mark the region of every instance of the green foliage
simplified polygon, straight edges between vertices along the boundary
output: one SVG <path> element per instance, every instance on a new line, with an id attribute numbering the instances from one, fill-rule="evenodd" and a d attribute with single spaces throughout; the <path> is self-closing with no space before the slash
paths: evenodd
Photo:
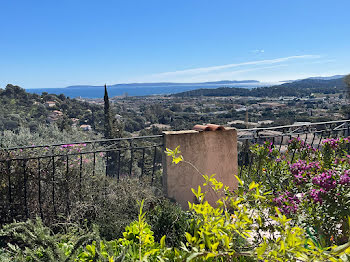
<path id="1" fill-rule="evenodd" d="M 9 251 L 3 248 L 0 248 L 0 261 L 3 262 L 11 262 L 13 261 L 13 257 Z"/>
<path id="2" fill-rule="evenodd" d="M 104 87 L 104 137 L 107 139 L 112 138 L 112 119 L 111 115 L 109 99 L 106 84 Z"/>
<path id="3" fill-rule="evenodd" d="M 78 230 L 71 234 L 67 231 L 63 234 L 54 234 L 38 220 L 11 224 L 3 227 L 2 234 L 10 238 L 8 246 L 0 252 L 0 257 L 5 259 L 12 258 L 18 261 L 80 261 L 84 262 L 97 261 L 103 262 L 128 261 L 170 261 L 179 262 L 186 261 L 200 262 L 207 261 L 211 262 L 262 261 L 350 261 L 350 239 L 345 243 L 338 246 L 333 244 L 329 245 L 315 236 L 308 228 L 303 228 L 294 217 L 284 213 L 273 204 L 274 194 L 264 184 L 253 181 L 246 184 L 244 180 L 237 177 L 238 188 L 234 191 L 216 179 L 214 175 L 203 175 L 204 185 L 192 190 L 197 200 L 195 203 L 189 203 L 189 211 L 190 215 L 187 219 L 189 225 L 184 233 L 183 241 L 169 249 L 166 244 L 166 236 L 156 237 L 152 229 L 160 226 L 160 221 L 151 217 L 160 214 L 166 225 L 172 217 L 163 210 L 166 207 L 155 207 L 151 212 L 148 224 L 145 211 L 145 201 L 140 201 L 136 219 L 127 225 L 121 237 L 115 237 L 111 241 L 102 240 L 97 236 L 94 230 L 87 234 Z M 167 153 L 172 157 L 174 163 L 189 164 L 179 154 L 179 147 L 174 150 L 167 149 Z M 266 144 L 267 148 L 256 148 L 261 157 L 269 154 L 278 157 L 273 148 Z M 206 199 L 208 192 L 204 192 L 202 188 L 208 188 L 209 192 L 217 196 L 217 201 L 211 205 Z M 90 241 L 83 249 L 79 248 L 85 241 Z M 300 156 L 308 160 L 308 156 L 300 151 Z M 294 144 L 294 149 L 301 149 L 298 144 Z M 334 160 L 339 153 L 336 149 L 334 153 Z M 334 145 L 335 141 L 329 139 L 328 143 Z M 123 191 L 124 195 L 132 191 Z M 179 218 L 183 219 L 181 213 Z"/>
<path id="4" fill-rule="evenodd" d="M 182 161 L 183 161 L 183 157 L 182 155 L 178 155 L 182 152 L 178 149 L 180 148 L 179 146 L 177 147 L 173 150 L 166 148 L 165 154 L 166 152 L 167 156 L 173 157 L 172 158 L 172 163 L 177 164 Z"/>
<path id="5" fill-rule="evenodd" d="M 139 210 L 138 219 L 126 227 L 122 239 L 105 242 L 101 241 L 98 246 L 95 241 L 91 245 L 87 245 L 85 250 L 79 256 L 79 261 L 85 262 L 92 261 L 133 261 L 164 261 L 164 258 L 167 262 L 166 254 L 170 252 L 170 249 L 166 248 L 165 243 L 165 236 L 162 237 L 159 243 L 155 242 L 150 226 L 146 221 L 145 216 L 146 215 L 143 211 L 144 201 L 141 201 Z"/>
<path id="6" fill-rule="evenodd" d="M 37 130 L 34 132 L 28 128 L 24 127 L 20 127 L 16 132 L 14 131 L 8 130 L 0 132 L 0 143 L 3 148 L 7 148 L 24 146 L 39 145 L 49 144 L 68 143 L 74 141 L 83 141 L 96 140 L 101 138 L 101 136 L 90 132 L 86 132 L 78 130 L 71 131 L 63 130 L 62 131 L 55 125 L 39 125 Z"/>
<path id="7" fill-rule="evenodd" d="M 256 250 L 257 258 L 266 261 L 347 261 L 350 257 L 350 238 L 348 243 L 340 247 L 335 246 L 323 248 L 318 242 L 311 238 L 306 238 L 306 233 L 301 227 L 292 226 L 289 219 L 276 208 L 277 217 L 271 217 L 276 223 L 274 227 L 278 236 L 274 239 L 267 240 L 266 237 Z"/>
<path id="8" fill-rule="evenodd" d="M 349 73 L 346 77 L 345 75 L 344 81 L 347 86 L 347 91 L 346 89 L 348 101 L 349 104 L 350 98 L 350 75 Z M 348 120 L 350 117 L 350 110 L 348 104 L 345 108 L 346 114 L 347 112 Z"/>
<path id="9" fill-rule="evenodd" d="M 337 139 L 325 139 L 322 143 L 320 150 L 315 149 L 299 139 L 291 139 L 287 152 L 281 153 L 272 145 L 268 143 L 251 147 L 253 165 L 242 169 L 242 176 L 245 181 L 255 181 L 261 183 L 265 192 L 272 191 L 273 195 L 267 208 L 273 213 L 274 209 L 270 208 L 276 206 L 288 217 L 292 219 L 291 223 L 298 225 L 308 232 L 309 236 L 315 238 L 324 247 L 333 244 L 345 244 L 350 233 L 348 220 L 350 197 L 349 176 L 350 164 L 348 151 L 349 147 L 349 138 L 341 138 Z"/>
<path id="10" fill-rule="evenodd" d="M 294 225 L 295 223 L 284 215 L 278 209 L 274 208 L 277 215 L 270 216 L 267 221 L 266 212 L 272 205 L 270 192 L 266 192 L 263 186 L 253 181 L 249 185 L 245 186 L 243 181 L 237 177 L 239 184 L 238 190 L 232 192 L 220 182 L 215 179 L 214 175 L 210 176 L 204 175 L 205 185 L 210 185 L 212 190 L 218 195 L 217 207 L 211 206 L 205 199 L 205 194 L 199 185 L 198 190 L 192 190 L 200 204 L 189 204 L 190 210 L 194 213 L 194 217 L 191 221 L 191 232 L 186 232 L 187 242 L 183 248 L 192 258 L 200 259 L 204 256 L 206 260 L 221 257 L 230 259 L 234 257 L 255 257 L 267 261 L 348 261 L 350 253 L 350 240 L 340 248 L 336 246 L 327 247 L 308 234 L 303 228 Z M 270 147 L 259 149 L 259 156 L 264 156 L 268 153 L 275 156 L 278 154 Z M 256 243 L 259 247 L 250 246 L 249 250 L 245 251 L 242 246 L 246 248 L 253 241 L 249 241 L 254 235 L 261 239 Z M 167 149 L 168 154 L 175 159 L 179 159 L 177 147 L 176 151 Z M 270 231 L 266 231 L 267 222 L 271 226 Z M 239 244 L 242 239 L 246 241 L 243 246 Z"/>
<path id="11" fill-rule="evenodd" d="M 77 259 L 74 261 L 87 262 L 93 261 L 104 262 L 119 262 L 124 261 L 125 255 L 125 250 L 118 246 L 118 242 L 116 240 L 114 241 L 104 241 L 102 240 L 98 242 L 94 241 L 89 245 L 86 246 L 84 251 L 83 251 L 79 254 Z"/>
<path id="12" fill-rule="evenodd" d="M 80 251 L 81 253 L 81 247 L 85 245 L 98 235 L 93 231 L 89 233 L 81 232 L 82 230 L 78 228 L 74 228 L 70 227 L 70 232 L 66 232 L 66 234 L 54 234 L 48 227 L 44 226 L 40 218 L 38 218 L 34 221 L 30 220 L 26 222 L 17 222 L 10 224 L 4 226 L 0 232 L 0 236 L 9 238 L 10 240 L 7 245 L 7 256 L 19 262 L 22 261 L 31 261 L 64 262 L 75 261 L 75 258 Z"/>
<path id="13" fill-rule="evenodd" d="M 284 84 L 266 87 L 260 87 L 251 89 L 243 88 L 236 88 L 224 87 L 213 89 L 197 89 L 176 94 L 172 95 L 178 97 L 205 96 L 241 96 L 264 97 L 294 96 L 297 97 L 308 96 L 314 93 L 318 93 L 329 94 L 333 93 L 342 92 L 345 90 L 345 84 L 342 78 L 337 79 L 326 80 L 314 79 L 305 79 Z"/>
<path id="14" fill-rule="evenodd" d="M 165 234 L 167 238 L 167 245 L 171 247 L 178 246 L 185 240 L 185 233 L 189 228 L 189 222 L 190 214 L 182 209 L 177 203 L 173 203 L 166 199 L 161 199 L 157 201 L 157 202 L 155 207 L 149 211 L 147 216 L 147 220 L 151 226 L 154 233 L 155 240 L 160 241 Z"/>
<path id="15" fill-rule="evenodd" d="M 52 119 L 62 130 L 71 129 L 72 125 L 71 118 L 76 118 L 85 124 L 89 124 L 96 127 L 97 130 L 102 130 L 102 125 L 95 119 L 93 119 L 92 115 L 98 116 L 103 112 L 103 108 L 98 105 L 91 104 L 74 99 L 67 98 L 63 95 L 57 95 L 49 94 L 44 92 L 40 97 L 40 95 L 28 93 L 23 89 L 17 86 L 7 85 L 5 89 L 0 89 L 0 108 L 2 109 L 0 112 L 0 131 L 9 130 L 15 131 L 20 127 L 30 128 L 32 132 L 39 130 L 39 125 L 47 125 Z M 54 115 L 53 110 L 59 110 L 63 114 L 59 118 L 51 117 Z M 49 107 L 44 104 L 49 101 L 55 102 L 54 107 Z M 93 112 L 93 114 L 88 115 L 87 112 Z"/>
<path id="16" fill-rule="evenodd" d="M 101 236 L 107 239 L 112 239 L 121 235 L 125 226 L 138 217 L 137 201 L 145 200 L 145 208 L 149 209 L 156 200 L 155 187 L 149 186 L 148 173 L 152 171 L 146 163 L 144 167 L 144 176 L 147 181 L 141 182 L 136 178 L 122 178 L 118 181 L 114 178 L 105 177 L 105 155 L 97 152 L 94 165 L 92 154 L 83 154 L 81 160 L 79 155 L 69 155 L 69 168 L 67 173 L 66 157 L 55 157 L 55 205 L 58 217 L 54 214 L 52 199 L 52 162 L 50 157 L 40 159 L 41 199 L 38 198 L 38 191 L 39 165 L 36 159 L 26 161 L 26 177 L 30 190 L 27 195 L 29 213 L 30 218 L 39 213 L 40 200 L 45 223 L 50 224 L 59 221 L 78 222 L 84 224 L 86 219 L 90 224 L 98 224 Z M 56 144 L 70 141 L 91 140 L 101 138 L 89 132 L 78 131 L 74 132 L 61 131 L 55 126 L 41 126 L 37 133 L 32 132 L 26 128 L 20 128 L 17 134 L 13 131 L 4 131 L 0 139 L 5 147 L 41 145 L 45 142 Z M 14 201 L 23 203 L 23 161 L 12 161 L 10 170 L 5 169 L 5 163 L 0 163 L 0 168 L 3 174 L 0 178 L 0 192 L 4 202 L 8 202 L 8 186 L 7 173 L 11 174 L 12 196 Z M 11 157 L 16 158 L 51 155 L 53 149 L 55 154 L 60 155 L 68 153 L 73 154 L 97 149 L 88 144 L 82 144 L 72 145 L 68 144 L 61 147 L 50 148 L 46 147 L 11 151 Z M 123 158 L 127 164 L 121 166 L 121 174 L 129 172 L 129 166 L 130 152 L 126 152 Z M 151 150 L 146 150 L 144 159 L 148 163 L 152 163 Z M 140 164 L 135 161 L 133 171 L 136 175 L 140 175 Z M 15 214 L 24 215 L 24 207 L 14 210 Z M 8 156 L 5 151 L 0 150 L 0 159 L 4 159 Z M 142 152 L 135 152 L 134 157 L 142 160 Z M 7 212 L 6 207 L 2 206 L 3 214 Z M 66 207 L 69 202 L 69 213 Z M 80 174 L 83 179 L 79 180 Z M 80 161 L 83 162 L 80 168 Z M 69 216 L 65 217 L 68 212 Z"/>
<path id="17" fill-rule="evenodd" d="M 349 90 L 350 88 L 350 74 L 349 74 L 344 77 L 344 81 L 348 88 L 348 92 L 350 92 Z"/>
<path id="18" fill-rule="evenodd" d="M 90 182 L 87 194 L 82 201 L 77 202 L 75 206 L 72 209 L 68 222 L 72 222 L 81 221 L 82 224 L 87 220 L 91 224 L 98 226 L 101 237 L 108 240 L 114 239 L 121 236 L 125 227 L 137 218 L 139 212 L 137 203 L 144 200 L 144 208 L 146 211 L 151 209 L 156 201 L 157 197 L 156 193 L 156 189 L 150 186 L 146 183 L 142 183 L 138 178 L 123 178 L 118 181 L 113 178 L 96 178 Z"/>
<path id="19" fill-rule="evenodd" d="M 28 248 L 9 245 L 6 255 L 0 254 L 5 258 L 11 256 L 18 261 L 23 261 L 24 255 L 34 261 L 76 261 L 98 261 L 102 262 L 127 261 L 192 261 L 196 262 L 211 261 L 329 261 L 347 261 L 350 257 L 350 241 L 342 246 L 322 247 L 317 241 L 308 237 L 303 229 L 292 225 L 291 221 L 277 209 L 275 210 L 277 215 L 270 218 L 274 223 L 274 234 L 263 237 L 260 243 L 254 245 L 252 238 L 254 234 L 261 233 L 262 224 L 261 213 L 251 204 L 257 204 L 266 200 L 266 196 L 261 194 L 261 185 L 254 183 L 249 184 L 250 191 L 244 191 L 244 182 L 239 179 L 239 189 L 233 193 L 213 176 L 204 176 L 206 181 L 204 185 L 210 185 L 211 189 L 221 196 L 216 203 L 216 207 L 210 205 L 205 199 L 205 192 L 201 192 L 201 187 L 193 191 L 199 202 L 189 205 L 192 216 L 190 220 L 191 226 L 189 231 L 185 233 L 186 240 L 179 247 L 167 248 L 165 242 L 166 236 L 162 237 L 159 242 L 155 241 L 151 227 L 146 221 L 143 209 L 144 201 L 140 205 L 138 219 L 126 227 L 122 238 L 109 241 L 105 241 L 98 238 L 90 243 L 74 257 L 79 246 L 82 242 L 78 240 L 73 244 L 72 237 L 68 238 L 72 241 L 67 243 L 67 238 L 56 238 L 39 224 L 39 229 L 31 228 L 25 232 L 25 237 L 21 236 L 22 230 L 11 230 L 11 228 L 20 228 L 23 224 L 17 223 L 5 228 L 7 232 L 19 232 L 18 236 L 27 243 L 36 243 Z"/>

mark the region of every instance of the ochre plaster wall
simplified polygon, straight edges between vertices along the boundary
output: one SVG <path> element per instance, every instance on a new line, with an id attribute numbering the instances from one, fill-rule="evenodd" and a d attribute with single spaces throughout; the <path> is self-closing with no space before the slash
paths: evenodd
<path id="1" fill-rule="evenodd" d="M 166 148 L 174 149 L 180 145 L 180 150 L 185 160 L 191 163 L 203 174 L 210 175 L 215 173 L 217 180 L 222 182 L 232 189 L 237 189 L 237 181 L 234 175 L 238 175 L 237 154 L 237 133 L 234 128 L 229 130 L 215 131 L 204 131 L 200 132 L 191 130 L 185 131 L 170 131 L 164 132 L 164 143 Z M 164 170 L 163 181 L 165 192 L 168 197 L 177 201 L 183 208 L 188 209 L 188 201 L 194 202 L 194 196 L 190 188 L 197 188 L 204 183 L 204 179 L 198 171 L 189 164 L 182 162 L 176 165 L 172 163 L 172 159 L 163 154 L 163 166 Z M 213 205 L 218 198 L 213 191 L 202 188 L 207 191 L 206 200 Z"/>

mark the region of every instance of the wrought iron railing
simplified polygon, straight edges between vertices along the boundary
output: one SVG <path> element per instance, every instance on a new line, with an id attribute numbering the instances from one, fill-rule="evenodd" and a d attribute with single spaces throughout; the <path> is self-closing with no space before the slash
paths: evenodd
<path id="1" fill-rule="evenodd" d="M 262 128 L 242 129 L 238 130 L 238 163 L 241 171 L 244 166 L 249 167 L 253 161 L 253 157 L 249 149 L 250 146 L 257 143 L 262 144 L 266 141 L 270 142 L 281 152 L 286 151 L 290 140 L 294 138 L 298 138 L 315 148 L 319 149 L 322 142 L 325 138 L 347 137 L 350 136 L 350 120 L 341 120 L 337 121 L 333 121 L 313 123 L 303 123 L 292 125 Z"/>
<path id="2" fill-rule="evenodd" d="M 117 179 L 127 176 L 137 177 L 152 185 L 161 178 L 162 167 L 163 135 L 149 136 L 78 142 L 66 144 L 38 145 L 0 149 L 0 224 L 15 219 L 20 220 L 38 215 L 44 218 L 47 212 L 56 216 L 69 214 L 72 202 L 84 198 L 84 188 L 87 178 L 101 179 L 107 176 Z"/>
<path id="3" fill-rule="evenodd" d="M 130 176 L 140 178 L 151 184 L 160 182 L 162 174 L 162 153 L 164 149 L 163 135 L 78 142 L 66 144 L 42 145 L 0 149 L 0 224 L 11 221 L 14 219 L 21 220 L 39 215 L 44 219 L 47 214 L 53 214 L 48 220 L 60 215 L 70 214 L 71 204 L 84 198 L 85 186 L 86 182 L 104 177 L 110 177 L 117 180 L 123 177 Z M 249 150 L 250 145 L 270 141 L 281 151 L 286 150 L 288 141 L 293 138 L 298 137 L 314 147 L 319 147 L 323 139 L 330 137 L 350 136 L 350 120 L 343 120 L 317 123 L 307 123 L 296 125 L 238 130 L 238 163 L 240 168 L 250 166 L 253 158 Z"/>

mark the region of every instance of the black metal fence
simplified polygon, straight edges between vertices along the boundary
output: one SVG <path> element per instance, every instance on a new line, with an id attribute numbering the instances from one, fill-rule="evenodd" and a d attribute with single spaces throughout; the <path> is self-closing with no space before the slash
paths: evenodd
<path id="1" fill-rule="evenodd" d="M 163 135 L 79 142 L 66 144 L 45 145 L 0 149 L 0 224 L 8 222 L 14 219 L 21 220 L 39 215 L 44 219 L 50 220 L 58 216 L 69 215 L 72 203 L 76 203 L 85 197 L 87 190 L 91 191 L 93 187 L 87 185 L 87 181 L 94 181 L 101 189 L 101 178 L 110 177 L 117 180 L 126 176 L 137 177 L 151 184 L 160 182 L 162 174 L 162 167 Z M 249 150 L 249 146 L 255 143 L 261 144 L 266 141 L 271 141 L 281 152 L 286 150 L 289 140 L 298 137 L 314 147 L 320 147 L 321 141 L 326 138 L 333 137 L 350 136 L 350 120 L 317 123 L 306 123 L 302 124 L 267 128 L 259 128 L 238 130 L 238 163 L 240 167 L 251 165 L 253 160 L 252 155 Z M 51 217 L 47 217 L 49 213 Z"/>
<path id="2" fill-rule="evenodd" d="M 78 142 L 66 144 L 44 145 L 0 149 L 0 224 L 8 222 L 14 219 L 21 220 L 38 215 L 45 219 L 45 215 L 57 216 L 68 215 L 71 208 L 71 204 L 84 198 L 87 189 L 86 180 L 99 182 L 107 176 L 117 179 L 127 176 L 137 177 L 151 184 L 156 183 L 161 176 L 162 168 L 163 135 L 140 137 Z"/>
<path id="3" fill-rule="evenodd" d="M 254 144 L 262 144 L 267 141 L 271 142 L 280 152 L 286 151 L 290 140 L 294 138 L 298 138 L 315 148 L 319 149 L 323 139 L 329 138 L 346 137 L 350 136 L 350 120 L 341 120 L 339 121 L 333 121 L 314 123 L 303 123 L 292 125 L 274 127 L 262 128 L 244 129 L 238 130 L 238 163 L 241 171 L 243 166 L 250 166 L 253 161 L 253 157 L 250 152 L 249 147 Z"/>

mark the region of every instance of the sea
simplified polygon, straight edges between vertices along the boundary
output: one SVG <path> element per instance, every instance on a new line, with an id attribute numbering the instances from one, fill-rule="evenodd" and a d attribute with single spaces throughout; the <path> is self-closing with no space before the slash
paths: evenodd
<path id="1" fill-rule="evenodd" d="M 231 84 L 220 85 L 218 84 L 205 84 L 201 85 L 197 83 L 193 85 L 161 85 L 157 84 L 153 86 L 150 84 L 142 84 L 138 86 L 134 84 L 132 85 L 122 85 L 112 86 L 108 87 L 108 91 L 109 97 L 120 96 L 124 95 L 131 96 L 139 96 L 162 95 L 168 95 L 197 89 L 206 88 L 232 87 L 249 88 L 253 88 L 258 86 L 262 86 L 265 84 L 261 83 Z M 26 89 L 27 92 L 32 93 L 40 94 L 40 95 L 44 92 L 51 94 L 56 94 L 58 95 L 63 94 L 67 97 L 74 98 L 80 97 L 85 98 L 102 98 L 104 95 L 104 86 L 72 86 L 74 87 L 58 88 L 50 88 L 30 89 Z"/>

